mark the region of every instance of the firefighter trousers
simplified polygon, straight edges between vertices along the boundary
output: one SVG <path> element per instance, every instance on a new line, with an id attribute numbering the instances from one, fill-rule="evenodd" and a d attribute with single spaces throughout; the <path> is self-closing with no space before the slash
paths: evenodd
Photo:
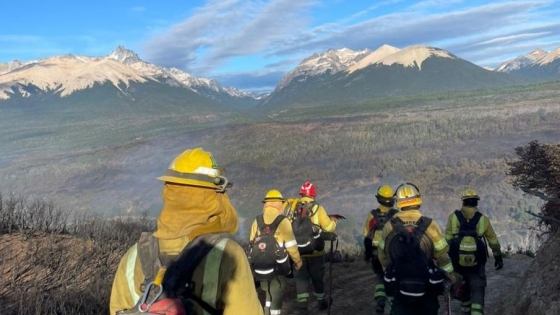
<path id="1" fill-rule="evenodd" d="M 281 313 L 283 297 L 286 286 L 286 276 L 276 276 L 270 280 L 260 282 L 260 288 L 266 293 L 266 297 L 264 311 L 264 315 L 280 315 Z"/>
<path id="2" fill-rule="evenodd" d="M 463 268 L 458 270 L 461 275 L 462 275 L 465 282 L 465 286 L 463 289 L 464 295 L 461 301 L 461 309 L 464 313 L 468 313 L 472 315 L 484 315 L 484 310 L 485 289 L 487 285 L 487 280 L 485 272 L 485 265 L 483 264 L 472 268 Z"/>
<path id="3" fill-rule="evenodd" d="M 296 280 L 297 301 L 300 303 L 306 303 L 309 297 L 309 281 L 311 281 L 313 288 L 313 292 L 317 300 L 323 300 L 325 297 L 325 289 L 324 276 L 325 272 L 324 261 L 324 254 L 319 256 L 302 256 L 302 267 L 297 271 L 295 276 Z"/>

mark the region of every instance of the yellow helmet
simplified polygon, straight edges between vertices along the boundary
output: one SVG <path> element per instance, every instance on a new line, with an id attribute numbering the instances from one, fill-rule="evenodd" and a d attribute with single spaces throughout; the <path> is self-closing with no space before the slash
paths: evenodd
<path id="1" fill-rule="evenodd" d="M 469 199 L 473 199 L 480 200 L 480 198 L 477 194 L 475 190 L 468 188 L 470 189 L 465 190 L 462 195 L 461 198 L 461 200 Z"/>
<path id="2" fill-rule="evenodd" d="M 383 185 L 378 188 L 376 195 L 376 198 L 379 203 L 380 204 L 386 206 L 391 207 L 393 206 L 395 201 L 394 198 L 394 193 L 392 188 L 388 185 Z"/>
<path id="3" fill-rule="evenodd" d="M 384 198 L 392 198 L 394 194 L 394 193 L 392 189 L 389 185 L 383 185 L 379 187 L 377 191 L 377 196 Z"/>
<path id="4" fill-rule="evenodd" d="M 223 174 L 223 170 L 218 167 L 211 154 L 201 148 L 195 148 L 186 150 L 180 154 L 171 162 L 165 175 L 157 178 L 159 180 L 172 183 L 196 186 L 213 188 L 220 192 L 224 192 L 231 185 Z"/>
<path id="5" fill-rule="evenodd" d="M 264 199 L 262 202 L 264 203 L 270 201 L 277 201 L 284 202 L 285 200 L 282 195 L 280 191 L 276 190 L 272 189 L 274 190 L 269 190 L 266 194 Z"/>
<path id="6" fill-rule="evenodd" d="M 418 207 L 422 204 L 422 199 L 418 187 L 411 183 L 406 183 L 399 186 L 396 191 L 395 195 L 397 207 L 401 209 L 414 206 Z"/>

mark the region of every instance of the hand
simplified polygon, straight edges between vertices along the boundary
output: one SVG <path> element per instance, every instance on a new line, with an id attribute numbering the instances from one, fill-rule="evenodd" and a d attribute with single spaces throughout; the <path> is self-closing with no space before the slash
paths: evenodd
<path id="1" fill-rule="evenodd" d="M 335 220 L 340 220 L 347 219 L 344 216 L 337 214 L 329 214 L 328 217 Z"/>
<path id="2" fill-rule="evenodd" d="M 452 285 L 457 285 L 461 283 L 463 278 L 462 275 L 454 271 L 450 273 L 448 273 L 448 277 L 451 281 Z"/>
<path id="3" fill-rule="evenodd" d="M 496 255 L 495 257 L 494 255 L 495 261 L 494 265 L 495 269 L 495 270 L 499 270 L 503 268 L 503 257 L 500 255 Z"/>
<path id="4" fill-rule="evenodd" d="M 294 263 L 294 266 L 296 271 L 300 269 L 302 265 L 302 261 L 300 259 L 299 261 Z"/>

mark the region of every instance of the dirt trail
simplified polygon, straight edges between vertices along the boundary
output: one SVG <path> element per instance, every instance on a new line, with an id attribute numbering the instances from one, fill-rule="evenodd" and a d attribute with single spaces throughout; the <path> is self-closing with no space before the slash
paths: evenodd
<path id="1" fill-rule="evenodd" d="M 333 263 L 332 296 L 334 300 L 330 314 L 374 315 L 373 286 L 373 274 L 370 266 L 361 261 Z M 521 278 L 532 262 L 530 257 L 519 255 L 515 255 L 509 258 L 504 259 L 504 268 L 499 271 L 494 271 L 494 260 L 490 257 L 486 267 L 488 283 L 486 294 L 486 305 L 485 310 L 487 315 L 500 315 L 493 312 L 499 296 L 513 289 L 517 280 Z M 288 287 L 286 291 L 282 313 L 284 315 L 295 314 L 297 306 L 296 300 L 295 279 L 288 279 Z M 327 311 L 316 311 L 316 300 L 311 296 L 309 303 L 309 315 L 327 314 Z M 461 315 L 458 301 L 452 301 L 452 314 Z M 446 315 L 444 298 L 440 298 L 440 315 Z M 325 279 L 328 287 L 329 277 L 329 266 L 328 262 L 325 266 Z M 385 314 L 389 314 L 388 307 Z"/>

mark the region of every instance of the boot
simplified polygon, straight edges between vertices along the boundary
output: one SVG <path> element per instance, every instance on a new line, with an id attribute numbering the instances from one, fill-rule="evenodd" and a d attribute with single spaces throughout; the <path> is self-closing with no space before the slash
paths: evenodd
<path id="1" fill-rule="evenodd" d="M 379 298 L 378 300 L 377 298 L 375 310 L 376 314 L 383 314 L 384 312 L 385 307 L 386 303 L 386 299 L 384 298 Z"/>
<path id="2" fill-rule="evenodd" d="M 305 307 L 299 307 L 295 314 L 298 315 L 308 315 L 308 311 L 307 307 L 303 308 Z"/>
<path id="3" fill-rule="evenodd" d="M 319 310 L 324 310 L 328 309 L 328 305 L 329 306 L 326 300 L 327 299 L 322 299 L 317 301 L 318 305 L 319 306 L 317 306 Z M 333 301 L 332 296 L 330 299 L 330 305 L 332 305 Z"/>

